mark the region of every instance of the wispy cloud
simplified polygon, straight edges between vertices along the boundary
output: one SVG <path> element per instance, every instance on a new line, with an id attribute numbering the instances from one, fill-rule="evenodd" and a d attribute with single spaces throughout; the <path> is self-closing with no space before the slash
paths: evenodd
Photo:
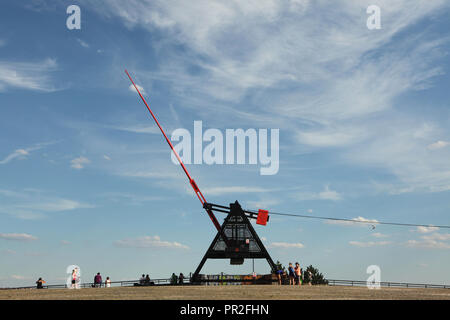
<path id="1" fill-rule="evenodd" d="M 367 219 L 361 216 L 356 218 L 350 219 L 356 222 L 349 221 L 329 220 L 328 220 L 324 223 L 330 224 L 348 226 L 364 226 L 366 227 L 371 224 L 375 225 L 379 222 L 377 220 L 373 219 Z"/>
<path id="2" fill-rule="evenodd" d="M 120 126 L 105 126 L 108 128 L 121 131 L 124 131 L 136 133 L 137 133 L 160 134 L 160 130 L 155 126 L 157 125 L 146 125 L 134 124 L 136 125 Z"/>
<path id="3" fill-rule="evenodd" d="M 363 248 L 378 246 L 383 246 L 391 244 L 391 242 L 389 241 L 370 241 L 366 242 L 354 241 L 350 241 L 349 244 L 353 246 L 360 247 L 365 247 Z"/>
<path id="4" fill-rule="evenodd" d="M 123 192 L 110 192 L 100 195 L 100 196 L 105 198 L 112 202 L 123 202 L 128 204 L 137 205 L 144 204 L 142 203 L 149 202 L 167 200 L 167 198 L 159 196 L 139 195 L 139 194 Z"/>
<path id="5" fill-rule="evenodd" d="M 304 248 L 304 244 L 300 243 L 279 242 L 278 242 L 274 242 L 270 243 L 269 247 L 275 248 L 290 249 L 297 249 Z"/>
<path id="6" fill-rule="evenodd" d="M 429 233 L 434 232 L 440 229 L 437 227 L 432 227 L 418 226 L 416 230 L 417 232 L 422 233 Z"/>
<path id="7" fill-rule="evenodd" d="M 17 218 L 27 220 L 41 219 L 52 213 L 56 212 L 73 211 L 71 210 L 93 208 L 94 206 L 89 204 L 69 199 L 54 196 L 45 192 L 38 190 L 21 190 L 20 192 L 8 190 L 0 190 L 0 196 L 1 200 L 0 205 L 0 213 L 8 214 Z"/>
<path id="8" fill-rule="evenodd" d="M 449 146 L 450 146 L 450 142 L 446 141 L 439 140 L 429 145 L 428 144 L 428 149 L 433 150 L 441 149 L 446 147 Z"/>
<path id="9" fill-rule="evenodd" d="M 427 234 L 421 236 L 419 240 L 409 240 L 406 242 L 406 246 L 415 248 L 436 249 L 450 249 L 450 233 L 444 234 L 435 232 L 431 228 L 423 231 Z M 429 233 L 433 231 L 435 233 Z"/>
<path id="10" fill-rule="evenodd" d="M 22 149 L 17 149 L 13 152 L 8 155 L 2 160 L 0 160 L 0 164 L 6 164 L 15 159 L 21 160 L 25 159 L 29 156 L 31 152 L 44 148 L 46 146 L 57 143 L 58 142 L 45 142 L 43 143 L 39 143 L 31 147 L 26 148 Z"/>
<path id="11" fill-rule="evenodd" d="M 328 200 L 337 201 L 342 199 L 342 197 L 340 193 L 334 190 L 331 190 L 329 186 L 325 186 L 324 190 L 319 192 L 313 193 L 315 192 L 302 192 L 291 195 L 294 196 L 292 197 L 300 201 L 313 200 Z"/>
<path id="12" fill-rule="evenodd" d="M 55 59 L 47 59 L 40 62 L 22 62 L 0 61 L 0 92 L 12 88 L 18 88 L 37 91 L 48 92 L 56 91 L 62 89 L 57 87 L 52 83 L 51 72 L 57 70 L 57 64 Z"/>
<path id="13" fill-rule="evenodd" d="M 379 238 L 384 238 L 389 237 L 389 235 L 384 234 L 376 232 L 377 233 L 374 233 L 370 234 L 374 237 Z"/>
<path id="14" fill-rule="evenodd" d="M 450 249 L 450 243 L 447 243 L 434 240 L 408 240 L 406 244 L 409 247 L 415 248 L 434 249 Z"/>
<path id="15" fill-rule="evenodd" d="M 27 150 L 23 149 L 17 149 L 12 153 L 7 156 L 2 160 L 1 159 L 0 164 L 5 164 L 16 158 L 21 159 L 25 159 L 29 154 L 29 152 Z"/>
<path id="16" fill-rule="evenodd" d="M 20 275 L 11 275 L 11 279 L 18 280 L 26 280 L 31 279 L 31 277 Z"/>
<path id="17" fill-rule="evenodd" d="M 13 250 L 9 249 L 6 249 L 1 251 L 2 252 L 9 255 L 15 255 L 17 252 Z"/>
<path id="18" fill-rule="evenodd" d="M 85 165 L 90 163 L 91 162 L 88 158 L 81 156 L 72 160 L 71 161 L 71 167 L 78 170 L 83 169 Z"/>
<path id="19" fill-rule="evenodd" d="M 17 241 L 33 241 L 38 239 L 38 238 L 32 235 L 24 233 L 0 233 L 0 239 L 10 240 Z"/>
<path id="20" fill-rule="evenodd" d="M 83 47 L 85 48 L 89 48 L 90 46 L 90 45 L 81 39 L 77 38 L 78 43 Z"/>
<path id="21" fill-rule="evenodd" d="M 150 32 L 157 30 L 166 36 L 159 49 L 161 54 L 158 67 L 138 72 L 140 78 L 150 84 L 155 81 L 169 84 L 185 108 L 190 108 L 210 119 L 216 119 L 219 111 L 223 121 L 237 117 L 251 121 L 269 121 L 271 125 L 280 124 L 286 129 L 293 132 L 294 147 L 336 148 L 339 158 L 350 164 L 381 168 L 397 177 L 403 190 L 414 190 L 421 188 L 436 191 L 448 190 L 450 186 L 450 166 L 447 153 L 431 155 L 424 152 L 443 135 L 435 132 L 425 139 L 417 136 L 414 131 L 425 123 L 421 118 L 411 123 L 399 120 L 410 116 L 401 113 L 398 98 L 407 93 L 427 89 L 444 73 L 443 63 L 449 38 L 437 36 L 422 28 L 412 36 L 404 37 L 402 32 L 415 26 L 429 16 L 448 13 L 449 3 L 443 0 L 428 2 L 417 0 L 381 1 L 383 25 L 390 26 L 379 32 L 370 32 L 365 25 L 365 11 L 370 1 L 348 1 L 333 8 L 323 1 L 283 1 L 245 2 L 201 1 L 196 3 L 156 1 L 130 1 L 109 0 L 91 4 L 101 16 L 121 21 L 129 28 L 139 27 Z M 254 103 L 248 105 L 241 103 L 248 95 Z M 172 48 L 180 44 L 186 48 L 181 52 Z M 436 147 L 443 149 L 444 139 Z"/>
<path id="22" fill-rule="evenodd" d="M 136 85 L 136 86 L 142 95 L 146 95 L 146 93 L 145 89 L 141 86 L 137 84 Z M 137 91 L 133 84 L 132 83 L 129 87 L 129 90 L 133 92 L 137 93 Z"/>
<path id="23" fill-rule="evenodd" d="M 54 199 L 50 200 L 45 200 L 38 202 L 27 204 L 19 204 L 15 206 L 18 208 L 30 209 L 34 210 L 46 212 L 55 212 L 66 211 L 83 208 L 93 208 L 93 205 L 84 204 L 77 201 L 66 199 Z"/>
<path id="24" fill-rule="evenodd" d="M 118 247 L 137 248 L 157 248 L 180 249 L 189 249 L 189 247 L 178 242 L 162 241 L 159 236 L 155 235 L 156 236 L 145 236 L 120 240 L 114 242 L 114 245 Z"/>
<path id="25" fill-rule="evenodd" d="M 204 189 L 207 194 L 212 195 L 221 195 L 225 194 L 242 193 L 263 193 L 270 192 L 270 190 L 265 188 L 260 187 L 242 186 L 229 186 L 225 187 L 205 187 Z"/>

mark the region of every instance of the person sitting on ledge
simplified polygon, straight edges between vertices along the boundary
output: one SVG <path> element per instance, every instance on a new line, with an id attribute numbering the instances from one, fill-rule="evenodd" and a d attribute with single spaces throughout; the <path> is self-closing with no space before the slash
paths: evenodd
<path id="1" fill-rule="evenodd" d="M 46 283 L 42 278 L 40 278 L 36 281 L 37 289 L 43 289 L 43 284 Z"/>

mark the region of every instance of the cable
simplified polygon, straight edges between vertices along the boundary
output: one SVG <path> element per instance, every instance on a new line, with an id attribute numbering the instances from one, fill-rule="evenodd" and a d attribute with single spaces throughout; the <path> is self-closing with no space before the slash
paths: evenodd
<path id="1" fill-rule="evenodd" d="M 373 220 L 359 220 L 343 218 L 336 218 L 328 217 L 314 216 L 295 214 L 283 213 L 273 212 L 269 212 L 269 215 L 275 215 L 295 217 L 303 218 L 318 219 L 324 220 L 343 221 L 355 223 L 362 223 L 375 225 L 380 224 L 378 225 L 383 225 L 406 226 L 420 227 L 435 228 L 446 228 L 450 229 L 450 225 L 429 225 L 421 224 L 403 223 L 389 222 L 385 222 Z M 249 210 L 247 210 L 257 214 L 259 213 Z"/>

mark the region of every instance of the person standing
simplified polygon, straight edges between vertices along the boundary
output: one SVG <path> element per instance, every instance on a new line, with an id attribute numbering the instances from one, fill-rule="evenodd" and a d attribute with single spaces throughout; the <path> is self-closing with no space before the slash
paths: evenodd
<path id="1" fill-rule="evenodd" d="M 171 283 L 172 285 L 176 285 L 177 283 L 178 278 L 175 274 L 174 272 L 171 277 Z"/>
<path id="2" fill-rule="evenodd" d="M 282 271 L 284 270 L 279 269 L 281 270 L 277 270 L 276 275 L 277 273 L 278 284 L 281 285 L 282 285 L 282 276 L 284 272 Z"/>
<path id="3" fill-rule="evenodd" d="M 301 269 L 298 262 L 297 263 L 296 261 L 294 270 L 295 272 L 295 279 L 298 285 L 300 286 L 302 285 L 301 270 Z"/>
<path id="4" fill-rule="evenodd" d="M 289 274 L 289 285 L 294 285 L 295 277 L 295 272 L 292 264 L 290 261 L 288 270 Z"/>
<path id="5" fill-rule="evenodd" d="M 72 274 L 71 279 L 72 277 L 71 283 L 71 287 L 73 290 L 76 286 L 77 274 L 76 269 L 74 269 L 72 270 Z"/>
<path id="6" fill-rule="evenodd" d="M 313 285 L 312 284 L 313 279 L 313 275 L 311 271 L 309 269 L 307 272 L 308 274 L 309 286 Z"/>
<path id="7" fill-rule="evenodd" d="M 184 277 L 183 273 L 180 273 L 178 280 L 179 278 L 179 284 L 182 285 L 184 284 Z"/>

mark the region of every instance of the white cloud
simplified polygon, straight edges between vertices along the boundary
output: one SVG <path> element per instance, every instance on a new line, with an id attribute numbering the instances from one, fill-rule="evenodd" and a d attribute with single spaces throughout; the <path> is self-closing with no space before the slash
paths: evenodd
<path id="1" fill-rule="evenodd" d="M 371 224 L 375 225 L 379 222 L 377 220 L 373 219 L 367 219 L 363 217 L 359 216 L 359 217 L 351 219 L 352 220 L 356 222 L 349 221 L 329 220 L 328 220 L 324 223 L 331 224 L 341 225 L 348 226 L 363 226 L 367 227 L 367 225 Z"/>
<path id="2" fill-rule="evenodd" d="M 155 125 L 130 125 L 128 126 L 108 126 L 106 127 L 112 129 L 116 130 L 137 133 L 159 134 L 160 134 L 159 128 Z"/>
<path id="3" fill-rule="evenodd" d="M 159 171 L 161 172 L 149 171 L 137 171 L 135 172 L 123 172 L 119 174 L 119 175 L 127 177 L 146 178 L 151 178 L 162 179 L 173 178 L 177 179 L 181 176 L 175 172 L 170 172 L 164 171 L 166 172 Z"/>
<path id="4" fill-rule="evenodd" d="M 89 44 L 84 41 L 80 39 L 77 39 L 78 43 L 83 47 L 85 48 L 89 48 L 90 46 Z"/>
<path id="5" fill-rule="evenodd" d="M 103 155 L 103 158 L 106 160 L 110 161 L 112 159 L 107 155 Z"/>
<path id="6" fill-rule="evenodd" d="M 0 237 L 1 239 L 19 241 L 33 241 L 38 239 L 38 238 L 32 235 L 24 233 L 0 233 Z"/>
<path id="7" fill-rule="evenodd" d="M 377 241 L 379 242 L 373 241 L 364 242 L 356 241 L 350 241 L 349 244 L 353 246 L 362 247 L 369 247 L 380 246 L 384 246 L 390 244 L 392 243 L 388 241 Z"/>
<path id="8" fill-rule="evenodd" d="M 329 186 L 325 186 L 324 190 L 320 192 L 315 193 L 307 192 L 298 193 L 293 195 L 293 197 L 301 201 L 312 200 L 330 200 L 337 201 L 342 199 L 342 198 L 341 194 L 336 191 L 332 190 L 331 190 Z"/>
<path id="9" fill-rule="evenodd" d="M 20 219 L 30 220 L 41 219 L 45 217 L 47 213 L 67 211 L 78 209 L 93 208 L 92 205 L 73 200 L 57 197 L 50 195 L 43 191 L 31 189 L 25 189 L 20 191 L 0 190 L 0 213 L 4 213 Z"/>
<path id="10" fill-rule="evenodd" d="M 15 206 L 18 208 L 22 208 L 35 210 L 39 211 L 50 212 L 56 212 L 65 211 L 83 208 L 93 208 L 93 206 L 76 201 L 67 199 L 63 199 L 59 198 L 60 199 L 53 199 L 46 201 L 38 201 L 28 204 L 19 204 Z"/>
<path id="11" fill-rule="evenodd" d="M 425 235 L 421 236 L 419 240 L 408 240 L 406 243 L 407 246 L 416 248 L 439 249 L 450 249 L 450 242 L 444 242 L 446 241 L 450 241 L 450 233 L 444 234 L 435 232 L 435 233 L 428 234 L 428 233 L 432 231 L 427 230 L 427 234 Z"/>
<path id="12" fill-rule="evenodd" d="M 46 142 L 42 143 L 39 143 L 31 147 L 25 148 L 26 149 L 19 148 L 21 149 L 16 149 L 15 151 L 8 155 L 2 160 L 0 160 L 0 164 L 6 164 L 15 159 L 17 159 L 21 160 L 25 159 L 29 156 L 32 151 L 35 151 L 43 148 L 46 146 L 51 145 L 56 143 L 58 142 Z"/>
<path id="13" fill-rule="evenodd" d="M 88 158 L 81 156 L 72 160 L 71 161 L 71 167 L 75 169 L 83 169 L 85 165 L 90 163 L 91 162 Z"/>
<path id="14" fill-rule="evenodd" d="M 426 139 L 416 130 L 425 124 L 422 116 L 410 121 L 410 112 L 399 98 L 411 92 L 428 88 L 444 71 L 441 62 L 445 61 L 448 37 L 439 37 L 425 29 L 417 31 L 414 25 L 435 14 L 446 15 L 450 4 L 447 0 L 426 1 L 416 0 L 381 1 L 383 28 L 382 32 L 373 32 L 366 29 L 366 9 L 370 1 L 347 1 L 338 5 L 331 5 L 324 1 L 205 1 L 132 1 L 108 0 L 85 3 L 107 18 L 121 21 L 130 29 L 137 27 L 153 32 L 157 30 L 165 36 L 158 48 L 160 53 L 158 68 L 140 71 L 141 80 L 167 82 L 184 106 L 192 108 L 206 117 L 217 118 L 218 108 L 223 121 L 238 117 L 253 121 L 268 121 L 272 125 L 281 124 L 285 128 L 294 132 L 295 147 L 335 147 L 339 157 L 350 164 L 381 168 L 398 178 L 400 192 L 409 192 L 419 189 L 441 191 L 450 189 L 450 168 L 448 148 L 430 155 L 426 146 L 439 137 L 446 136 L 438 126 Z M 248 96 L 252 104 L 239 103 L 239 110 L 223 105 L 241 101 Z M 185 50 L 172 50 L 181 44 Z M 404 36 L 404 30 L 415 32 Z"/>
<path id="15" fill-rule="evenodd" d="M 406 244 L 409 247 L 416 248 L 435 249 L 450 249 L 450 243 L 447 243 L 434 240 L 408 240 Z"/>
<path id="16" fill-rule="evenodd" d="M 210 195 L 221 195 L 225 194 L 242 193 L 263 193 L 271 191 L 268 189 L 263 188 L 259 187 L 239 186 L 229 186 L 227 187 L 216 187 L 204 188 L 205 192 L 206 193 Z"/>
<path id="17" fill-rule="evenodd" d="M 1 251 L 4 252 L 2 253 L 13 255 L 17 253 L 16 251 L 10 249 L 6 249 Z"/>
<path id="18" fill-rule="evenodd" d="M 47 59 L 40 62 L 22 62 L 0 61 L 0 91 L 4 91 L 8 88 L 18 88 L 37 91 L 48 92 L 52 92 L 58 90 L 52 83 L 50 74 L 57 69 L 57 62 L 53 59 Z"/>
<path id="19" fill-rule="evenodd" d="M 370 234 L 374 237 L 379 238 L 384 238 L 389 237 L 388 235 L 380 233 L 376 232 L 378 233 L 374 233 Z"/>
<path id="20" fill-rule="evenodd" d="M 189 249 L 189 247 L 178 242 L 162 241 L 159 236 L 155 235 L 156 236 L 146 236 L 135 238 L 126 239 L 115 241 L 114 245 L 118 247 L 141 248 L 158 248 L 181 249 Z"/>
<path id="21" fill-rule="evenodd" d="M 265 209 L 270 208 L 280 203 L 282 201 L 281 200 L 267 195 L 266 196 L 260 199 L 261 200 L 251 201 L 246 201 L 246 206 L 248 209 L 265 208 Z"/>
<path id="22" fill-rule="evenodd" d="M 327 127 L 322 130 L 314 131 L 298 131 L 297 138 L 300 143 L 317 147 L 335 147 L 344 146 L 358 142 L 364 139 L 366 135 L 365 132 L 354 127 L 348 128 L 331 128 Z"/>
<path id="23" fill-rule="evenodd" d="M 425 240 L 438 240 L 445 241 L 450 240 L 450 234 L 446 234 L 435 233 L 428 235 L 426 235 L 422 236 L 421 238 Z"/>
<path id="24" fill-rule="evenodd" d="M 20 275 L 11 275 L 11 278 L 15 280 L 23 280 L 30 279 L 32 278 Z"/>
<path id="25" fill-rule="evenodd" d="M 433 226 L 428 227 L 422 226 L 418 226 L 416 231 L 420 233 L 428 233 L 433 232 L 439 230 L 439 228 L 437 227 L 431 227 Z"/>
<path id="26" fill-rule="evenodd" d="M 142 95 L 146 95 L 146 93 L 145 89 L 141 86 L 137 84 L 136 85 L 136 86 Z M 132 83 L 131 85 L 130 83 L 129 90 L 133 92 L 137 92 L 137 91 Z"/>
<path id="27" fill-rule="evenodd" d="M 25 159 L 29 154 L 29 152 L 27 150 L 23 149 L 17 149 L 12 153 L 7 156 L 2 160 L 1 159 L 0 164 L 5 164 L 16 158 L 21 159 Z"/>
<path id="28" fill-rule="evenodd" d="M 429 145 L 428 144 L 428 149 L 433 150 L 440 149 L 446 147 L 450 145 L 450 142 L 446 141 L 445 141 L 440 140 L 436 142 Z"/>
<path id="29" fill-rule="evenodd" d="M 296 243 L 278 242 L 272 242 L 270 245 L 270 247 L 275 248 L 280 248 L 284 249 L 295 248 L 299 249 L 300 248 L 304 248 L 304 245 L 301 243 Z"/>

